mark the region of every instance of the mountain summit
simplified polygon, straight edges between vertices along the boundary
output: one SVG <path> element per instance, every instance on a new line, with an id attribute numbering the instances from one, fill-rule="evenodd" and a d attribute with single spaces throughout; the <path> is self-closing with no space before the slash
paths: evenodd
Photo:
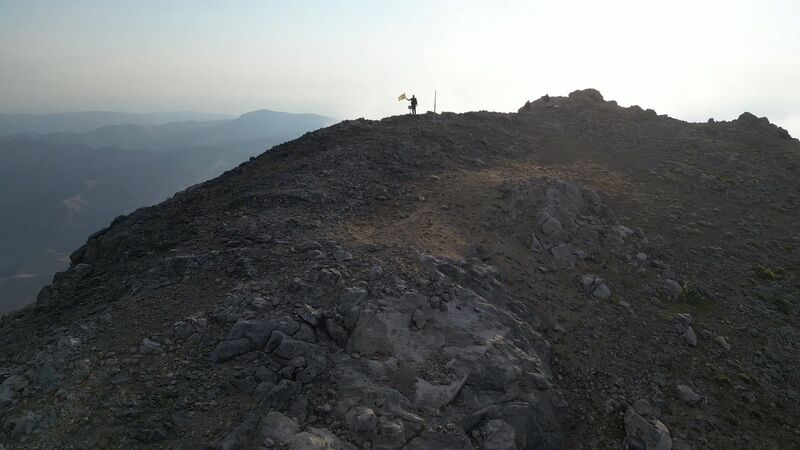
<path id="1" fill-rule="evenodd" d="M 800 239 L 796 227 L 800 202 L 800 144 L 783 130 L 748 113 L 731 122 L 686 123 L 637 107 L 622 108 L 591 89 L 529 102 L 516 113 L 450 113 L 345 121 L 277 146 L 217 178 L 192 187 L 159 204 L 118 218 L 71 255 L 71 267 L 40 292 L 37 303 L 0 321 L 0 447 L 43 448 L 533 449 L 552 448 L 787 448 L 800 446 L 798 322 Z"/>

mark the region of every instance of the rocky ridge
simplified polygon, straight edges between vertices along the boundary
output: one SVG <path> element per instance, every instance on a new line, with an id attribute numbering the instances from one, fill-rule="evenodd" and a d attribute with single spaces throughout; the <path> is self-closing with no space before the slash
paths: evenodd
<path id="1" fill-rule="evenodd" d="M 800 188 L 790 172 L 800 166 L 798 142 L 767 121 L 745 113 L 737 121 L 688 124 L 637 107 L 621 108 L 592 89 L 528 103 L 517 114 L 475 113 L 347 121 L 279 146 L 216 179 L 188 189 L 160 205 L 118 218 L 73 254 L 71 267 L 40 293 L 37 304 L 0 321 L 0 446 L 11 448 L 409 448 L 693 448 L 786 447 L 798 443 L 796 323 L 798 238 L 790 232 Z M 732 404 L 749 412 L 733 415 Z M 743 266 L 753 275 L 743 280 Z"/>

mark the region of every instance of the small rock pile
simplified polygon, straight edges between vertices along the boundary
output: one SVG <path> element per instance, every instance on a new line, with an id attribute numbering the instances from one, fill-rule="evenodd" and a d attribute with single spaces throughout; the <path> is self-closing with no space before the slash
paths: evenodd
<path id="1" fill-rule="evenodd" d="M 579 182 L 558 180 L 554 184 L 546 188 L 544 195 L 544 204 L 540 207 L 535 219 L 531 240 L 531 248 L 534 252 L 549 253 L 559 267 L 575 267 L 577 261 L 596 255 L 603 254 L 610 248 L 618 247 L 623 244 L 624 239 L 634 234 L 634 231 L 620 224 L 609 207 L 603 204 L 600 196 L 595 192 L 582 186 Z M 530 195 L 522 195 L 520 201 L 526 201 Z"/>

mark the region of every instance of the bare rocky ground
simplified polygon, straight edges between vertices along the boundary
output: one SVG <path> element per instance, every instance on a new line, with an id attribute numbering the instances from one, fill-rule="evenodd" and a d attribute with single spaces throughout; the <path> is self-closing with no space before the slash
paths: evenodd
<path id="1" fill-rule="evenodd" d="M 330 449 L 715 448 L 800 448 L 799 271 L 800 144 L 783 130 L 746 112 L 734 122 L 689 124 L 636 107 L 621 108 L 590 90 L 528 103 L 516 115 L 483 112 L 346 121 L 279 146 L 216 179 L 188 189 L 160 205 L 119 218 L 72 255 L 72 266 L 41 292 L 37 304 L 0 320 L 0 448 Z"/>

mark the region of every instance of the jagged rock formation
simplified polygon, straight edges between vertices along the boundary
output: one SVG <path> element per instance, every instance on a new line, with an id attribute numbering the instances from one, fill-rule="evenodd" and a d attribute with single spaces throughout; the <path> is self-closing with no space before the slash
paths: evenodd
<path id="1" fill-rule="evenodd" d="M 279 146 L 216 179 L 188 189 L 160 205 L 118 218 L 73 254 L 71 267 L 40 293 L 37 305 L 0 320 L 0 448 L 183 448 L 394 449 L 651 448 L 797 446 L 797 304 L 798 241 L 794 227 L 800 189 L 792 171 L 800 167 L 799 144 L 773 125 L 746 115 L 730 123 L 687 124 L 636 107 L 621 108 L 592 89 L 528 103 L 517 114 L 471 113 L 347 121 Z"/>

